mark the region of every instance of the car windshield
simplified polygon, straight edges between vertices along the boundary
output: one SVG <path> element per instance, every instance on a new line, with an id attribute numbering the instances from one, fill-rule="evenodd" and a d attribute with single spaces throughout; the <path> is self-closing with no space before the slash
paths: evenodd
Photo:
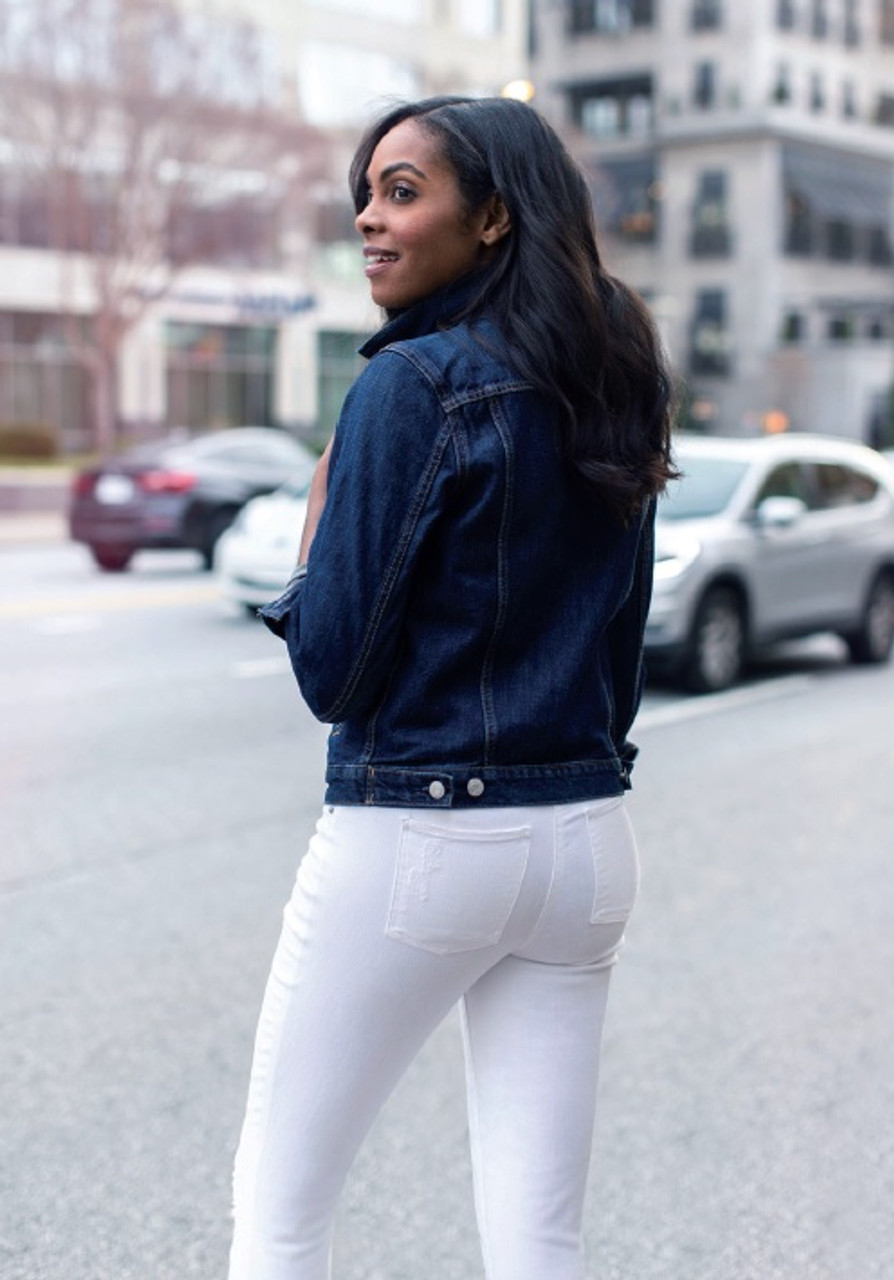
<path id="1" fill-rule="evenodd" d="M 671 483 L 659 502 L 658 515 L 663 520 L 678 520 L 714 516 L 726 508 L 748 468 L 747 461 L 714 456 L 693 455 L 677 459 L 683 478 Z"/>

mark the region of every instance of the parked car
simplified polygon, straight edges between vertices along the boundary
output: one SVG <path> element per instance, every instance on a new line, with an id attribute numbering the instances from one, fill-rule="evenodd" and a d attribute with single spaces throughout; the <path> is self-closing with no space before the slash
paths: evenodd
<path id="1" fill-rule="evenodd" d="M 270 495 L 256 498 L 248 502 L 217 543 L 214 560 L 214 568 L 223 596 L 253 613 L 258 606 L 270 601 L 284 589 L 297 563 L 300 540 L 306 514 L 310 476 L 286 483 Z"/>
<path id="2" fill-rule="evenodd" d="M 894 471 L 879 454 L 860 444 L 804 434 L 786 434 L 774 437 L 741 439 L 678 437 L 674 452 L 683 475 L 659 501 L 654 590 L 645 636 L 647 662 L 654 673 L 665 669 L 692 691 L 716 691 L 734 684 L 756 648 L 779 639 L 830 631 L 842 636 L 855 663 L 887 662 L 894 644 Z"/>
<path id="3" fill-rule="evenodd" d="M 215 544 L 249 499 L 272 491 L 288 480 L 309 481 L 315 461 L 309 451 L 282 430 L 263 427 L 234 428 L 192 437 L 174 437 L 138 447 L 106 463 L 83 470 L 74 479 L 69 515 L 71 538 L 88 546 L 99 568 L 109 571 L 124 571 L 137 551 L 152 548 L 191 548 L 200 552 L 207 567 L 211 566 Z"/>

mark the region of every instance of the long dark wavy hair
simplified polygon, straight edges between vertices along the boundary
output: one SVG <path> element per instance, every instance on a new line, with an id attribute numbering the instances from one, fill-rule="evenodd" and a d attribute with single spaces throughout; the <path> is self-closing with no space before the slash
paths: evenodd
<path id="1" fill-rule="evenodd" d="M 503 237 L 463 312 L 450 319 L 472 321 L 485 311 L 505 336 L 510 358 L 520 374 L 560 408 L 563 448 L 570 463 L 598 493 L 599 500 L 626 522 L 676 474 L 671 458 L 670 433 L 671 382 L 651 317 L 639 296 L 604 270 L 598 248 L 587 181 L 555 132 L 532 107 L 513 99 L 442 96 L 394 106 L 368 129 L 353 158 L 349 178 L 355 209 L 359 214 L 368 201 L 368 169 L 377 144 L 394 126 L 411 117 L 436 140 L 454 173 L 469 213 L 497 194 L 510 214 L 511 231 Z"/>

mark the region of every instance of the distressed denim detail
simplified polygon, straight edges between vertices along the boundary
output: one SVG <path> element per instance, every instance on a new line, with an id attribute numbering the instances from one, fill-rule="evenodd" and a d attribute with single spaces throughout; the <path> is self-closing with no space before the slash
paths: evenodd
<path id="1" fill-rule="evenodd" d="M 408 818 L 402 824 L 392 895 L 386 927 L 386 935 L 408 944 L 443 955 L 495 945 L 502 937 L 518 897 L 527 866 L 531 842 L 530 827 L 514 827 L 504 830 L 454 829 Z"/>

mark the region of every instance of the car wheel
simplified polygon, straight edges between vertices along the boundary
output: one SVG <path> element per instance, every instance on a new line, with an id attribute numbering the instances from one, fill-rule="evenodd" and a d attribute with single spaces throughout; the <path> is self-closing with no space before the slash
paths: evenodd
<path id="1" fill-rule="evenodd" d="M 874 579 L 869 590 L 859 626 L 844 637 L 853 661 L 862 664 L 874 664 L 886 662 L 890 657 L 894 643 L 894 575 L 889 571 L 882 571 Z"/>
<path id="2" fill-rule="evenodd" d="M 101 545 L 90 547 L 90 551 L 97 566 L 105 572 L 123 572 L 128 568 L 133 556 L 133 550 L 129 548 Z"/>
<path id="3" fill-rule="evenodd" d="M 746 632 L 744 608 L 739 596 L 732 588 L 719 586 L 708 590 L 698 606 L 690 635 L 688 655 L 682 674 L 684 686 L 691 691 L 700 693 L 720 691 L 733 685 L 741 675 L 745 658 Z"/>
<path id="4" fill-rule="evenodd" d="M 209 570 L 213 567 L 214 554 L 216 543 L 220 537 L 232 523 L 239 512 L 235 509 L 222 509 L 214 512 L 209 518 L 203 532 L 202 542 L 199 549 L 202 556 L 204 567 Z"/>

